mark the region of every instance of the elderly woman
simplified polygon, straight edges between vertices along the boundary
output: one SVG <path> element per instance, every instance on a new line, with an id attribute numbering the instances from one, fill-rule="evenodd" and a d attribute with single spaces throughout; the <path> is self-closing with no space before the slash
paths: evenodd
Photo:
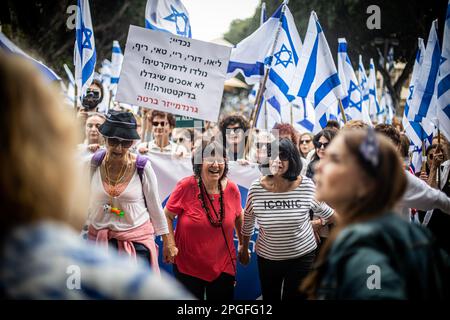
<path id="1" fill-rule="evenodd" d="M 85 188 L 80 188 L 78 182 L 82 176 L 75 160 L 77 128 L 72 114 L 62 106 L 61 96 L 39 73 L 35 66 L 20 57 L 6 56 L 0 52 L 0 99 L 2 103 L 0 110 L 0 135 L 4 141 L 0 155 L 0 191 L 4 213 L 0 217 L 0 297 L 10 299 L 154 299 L 185 299 L 191 297 L 170 279 L 158 276 L 144 265 L 131 262 L 127 258 L 102 250 L 81 239 L 75 231 L 83 224 L 86 200 Z"/>
<path id="2" fill-rule="evenodd" d="M 92 155 L 99 149 L 104 146 L 104 140 L 100 133 L 98 129 L 105 121 L 105 117 L 103 114 L 95 112 L 89 112 L 87 116 L 85 127 L 85 139 L 84 143 L 77 145 L 80 153 L 79 157 L 84 158 Z"/>
<path id="3" fill-rule="evenodd" d="M 135 118 L 131 112 L 115 112 L 108 115 L 104 124 L 100 126 L 99 130 L 106 140 L 106 150 L 100 150 L 91 159 L 91 201 L 89 209 L 89 238 L 100 243 L 106 242 L 133 257 L 140 256 L 150 263 L 154 270 L 159 271 L 158 264 L 158 256 L 154 237 L 160 235 L 166 237 L 168 233 L 167 223 L 161 206 L 156 177 L 147 157 L 136 155 L 128 150 L 139 137 Z"/>
<path id="4" fill-rule="evenodd" d="M 285 138 L 280 140 L 278 153 L 271 149 L 269 153 L 270 159 L 269 163 L 270 173 L 254 181 L 249 190 L 245 211 L 244 224 L 242 231 L 243 241 L 239 253 L 240 262 L 246 265 L 249 261 L 249 254 L 248 250 L 249 240 L 254 231 L 255 221 L 259 224 L 259 233 L 256 243 L 256 251 L 258 258 L 259 275 L 261 284 L 262 294 L 264 300 L 296 299 L 301 298 L 298 288 L 302 280 L 311 269 L 317 246 L 313 231 L 313 224 L 319 224 L 332 218 L 333 210 L 326 205 L 315 200 L 315 186 L 311 179 L 300 175 L 302 166 L 298 149 L 290 140 Z M 309 213 L 310 209 L 322 219 L 312 222 Z"/>
<path id="5" fill-rule="evenodd" d="M 448 272 L 444 271 L 443 261 L 430 235 L 425 229 L 405 221 L 398 215 L 392 212 L 393 207 L 405 191 L 407 181 L 401 160 L 394 146 L 384 137 L 369 130 L 344 131 L 331 143 L 317 169 L 316 175 L 317 185 L 317 199 L 328 203 L 334 207 L 340 219 L 320 254 L 314 270 L 301 286 L 311 298 L 328 299 L 444 299 L 445 286 L 448 294 Z"/>
<path id="6" fill-rule="evenodd" d="M 240 239 L 240 230 L 242 223 L 242 210 L 239 190 L 236 184 L 226 178 L 227 170 L 226 152 L 221 143 L 217 142 L 203 142 L 201 147 L 197 148 L 192 158 L 194 175 L 184 178 L 177 184 L 170 197 L 165 208 L 170 233 L 172 237 L 174 218 L 178 217 L 174 242 L 170 236 L 164 242 L 164 260 L 170 263 L 174 263 L 173 270 L 177 279 L 199 299 L 216 300 L 229 300 L 233 299 L 236 270 L 236 254 L 233 239 L 234 229 Z"/>

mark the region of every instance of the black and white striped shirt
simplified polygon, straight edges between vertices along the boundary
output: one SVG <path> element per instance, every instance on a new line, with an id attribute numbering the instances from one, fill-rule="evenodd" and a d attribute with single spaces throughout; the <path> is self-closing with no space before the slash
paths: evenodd
<path id="1" fill-rule="evenodd" d="M 243 236 L 250 236 L 254 233 L 255 221 L 259 224 L 259 234 L 256 244 L 256 253 L 262 257 L 271 260 L 284 260 L 297 258 L 311 252 L 317 248 L 317 244 L 314 236 L 309 213 L 310 209 L 318 216 L 324 219 L 329 219 L 333 214 L 333 210 L 323 202 L 317 202 L 315 199 L 315 186 L 312 180 L 302 175 L 302 181 L 296 189 L 287 192 L 275 193 L 269 191 L 263 188 L 259 179 L 255 180 L 250 187 L 247 199 L 242 230 Z"/>

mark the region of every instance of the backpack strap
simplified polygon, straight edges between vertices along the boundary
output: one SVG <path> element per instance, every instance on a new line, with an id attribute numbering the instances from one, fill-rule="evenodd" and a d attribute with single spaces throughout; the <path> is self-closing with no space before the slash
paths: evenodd
<path id="1" fill-rule="evenodd" d="M 90 168 L 90 180 L 92 180 L 93 174 L 94 174 L 96 169 L 100 166 L 105 157 L 106 153 L 106 151 L 105 149 L 101 149 L 96 152 L 95 153 L 91 159 Z"/>
<path id="2" fill-rule="evenodd" d="M 137 172 L 139 176 L 141 183 L 142 185 L 143 183 L 143 179 L 144 169 L 147 162 L 149 160 L 148 157 L 137 154 L 136 163 Z M 147 208 L 148 210 L 148 207 L 146 201 L 145 194 L 143 191 L 144 201 L 144 202 Z"/>

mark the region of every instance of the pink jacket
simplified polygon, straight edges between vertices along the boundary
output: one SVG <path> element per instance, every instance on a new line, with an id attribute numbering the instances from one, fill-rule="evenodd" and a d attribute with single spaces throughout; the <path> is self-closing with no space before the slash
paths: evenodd
<path id="1" fill-rule="evenodd" d="M 154 239 L 154 229 L 152 224 L 149 219 L 147 222 L 140 226 L 127 231 L 116 231 L 108 229 L 103 229 L 97 230 L 91 224 L 89 227 L 89 231 L 88 236 L 90 240 L 94 241 L 98 244 L 105 245 L 108 247 L 108 240 L 115 238 L 118 242 L 118 248 L 119 252 L 125 252 L 129 255 L 136 261 L 136 252 L 132 242 L 136 242 L 141 244 L 148 248 L 150 252 L 150 262 L 155 273 L 160 274 L 158 262 L 158 249 Z"/>

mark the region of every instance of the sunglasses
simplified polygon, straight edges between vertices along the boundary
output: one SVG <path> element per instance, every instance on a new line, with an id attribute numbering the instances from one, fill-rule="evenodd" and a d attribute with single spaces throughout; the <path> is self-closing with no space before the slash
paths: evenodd
<path id="1" fill-rule="evenodd" d="M 173 140 L 175 141 L 173 142 L 178 143 L 183 143 L 185 139 L 182 137 L 179 138 Z"/>
<path id="2" fill-rule="evenodd" d="M 241 130 L 243 131 L 243 128 L 239 127 L 235 128 L 227 128 L 226 130 L 226 134 L 229 135 L 234 134 L 238 134 L 240 129 Z"/>
<path id="3" fill-rule="evenodd" d="M 314 143 L 315 147 L 315 148 L 320 149 L 323 147 L 325 150 L 329 144 L 329 142 L 325 143 L 317 142 L 318 143 Z"/>
<path id="4" fill-rule="evenodd" d="M 289 156 L 288 154 L 284 152 L 280 152 L 279 154 L 270 155 L 270 159 L 273 160 L 274 160 L 278 157 L 281 161 L 287 161 L 289 160 Z"/>
<path id="5" fill-rule="evenodd" d="M 107 138 L 107 142 L 109 146 L 114 147 L 119 146 L 117 145 L 121 144 L 123 148 L 129 148 L 133 144 L 133 140 L 125 140 L 114 138 Z"/>
<path id="6" fill-rule="evenodd" d="M 100 95 L 100 91 L 99 90 L 95 90 L 87 89 L 86 92 L 86 96 L 89 96 L 93 98 L 94 99 L 99 99 Z"/>
<path id="7" fill-rule="evenodd" d="M 154 127 L 158 127 L 159 125 L 163 127 L 165 126 L 167 122 L 165 121 L 159 121 L 161 122 L 157 121 L 153 121 L 152 124 Z"/>
<path id="8" fill-rule="evenodd" d="M 310 139 L 306 139 L 308 140 L 300 140 L 300 144 L 308 144 L 313 140 Z"/>
<path id="9" fill-rule="evenodd" d="M 225 159 L 223 158 L 204 158 L 204 162 L 207 164 L 214 164 L 214 162 L 216 162 L 220 165 L 223 165 L 225 163 Z"/>

